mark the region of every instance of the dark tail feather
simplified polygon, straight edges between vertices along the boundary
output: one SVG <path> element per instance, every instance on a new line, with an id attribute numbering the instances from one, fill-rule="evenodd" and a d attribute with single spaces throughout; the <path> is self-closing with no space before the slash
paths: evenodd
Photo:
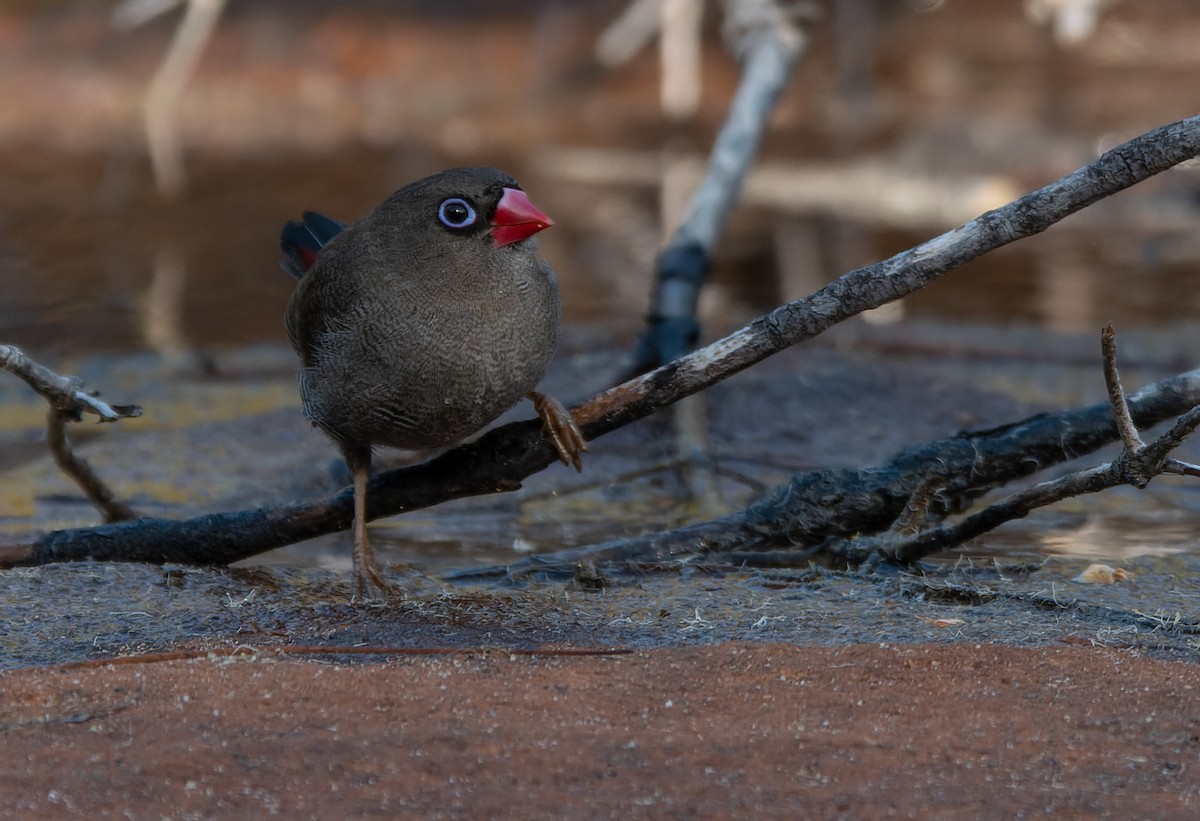
<path id="1" fill-rule="evenodd" d="M 302 222 L 289 221 L 283 228 L 281 234 L 281 248 L 286 256 L 281 262 L 282 268 L 297 279 L 302 278 L 304 274 L 315 262 L 319 251 L 335 236 L 345 229 L 344 224 L 318 213 L 309 211 L 304 213 Z"/>

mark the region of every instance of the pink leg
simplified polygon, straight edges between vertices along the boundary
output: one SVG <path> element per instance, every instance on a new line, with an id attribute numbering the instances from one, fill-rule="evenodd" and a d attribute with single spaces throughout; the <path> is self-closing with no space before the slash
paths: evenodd
<path id="1" fill-rule="evenodd" d="M 370 471 L 369 464 L 354 468 L 354 538 L 353 559 L 356 594 L 365 598 L 368 583 L 387 594 L 394 592 L 393 587 L 383 580 L 376 565 L 368 540 L 366 522 L 366 489 Z"/>

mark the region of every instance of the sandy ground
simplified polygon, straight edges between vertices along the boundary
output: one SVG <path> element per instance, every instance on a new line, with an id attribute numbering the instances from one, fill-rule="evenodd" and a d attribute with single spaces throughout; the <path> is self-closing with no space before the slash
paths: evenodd
<path id="1" fill-rule="evenodd" d="M 162 661 L 150 655 L 111 665 L 21 670 L 0 675 L 5 817 L 245 818 L 249 817 L 654 818 L 803 817 L 842 818 L 1194 818 L 1200 803 L 1200 695 L 1195 666 L 1082 647 L 1026 649 L 973 645 L 858 645 L 824 648 L 770 644 L 727 643 L 611 656 L 513 656 L 501 650 L 392 658 L 379 665 L 279 658 L 270 653 Z"/>
<path id="2" fill-rule="evenodd" d="M 1108 556 L 1131 574 L 1118 585 L 1086 585 L 1073 580 L 1091 559 L 1082 552 L 1021 563 L 1001 553 L 927 566 L 921 573 L 839 573 L 811 570 L 757 571 L 718 566 L 619 577 L 602 592 L 554 582 L 513 589 L 456 587 L 412 572 L 397 578 L 408 596 L 401 604 L 353 604 L 345 571 L 278 566 L 224 569 L 81 562 L 0 572 L 0 794 L 0 818 L 245 818 L 250 817 L 785 818 L 1195 818 L 1200 797 L 1195 552 L 1165 550 L 1173 527 L 1190 540 L 1188 484 L 1163 482 L 1149 492 L 1113 493 L 1008 531 L 1026 546 L 1057 532 L 1061 544 L 1096 550 L 1104 533 L 1098 510 L 1135 517 L 1136 526 L 1110 533 L 1129 552 L 1146 539 L 1159 548 Z M 759 448 L 833 462 L 825 447 L 862 464 L 956 424 L 1015 418 L 1009 399 L 967 391 L 942 359 L 928 379 L 910 365 L 903 381 L 879 363 L 857 371 L 835 354 L 810 350 L 791 364 L 801 370 L 761 370 L 711 397 L 716 442 L 737 428 L 720 421 L 751 402 L 791 408 L 784 397 L 797 378 L 817 396 L 783 417 L 829 431 L 844 393 L 860 397 L 845 422 L 879 435 L 802 441 L 730 433 L 743 470 L 751 470 Z M 203 486 L 247 504 L 329 484 L 327 444 L 295 434 L 300 415 L 284 407 L 211 423 L 97 438 L 85 452 L 128 482 L 131 453 L 204 453 L 215 465 L 198 474 L 235 483 Z M 608 498 L 661 434 L 649 422 L 600 441 L 584 478 L 601 485 L 587 491 L 570 472 L 540 474 L 521 493 L 429 513 L 415 530 L 412 558 L 435 563 L 422 531 L 461 534 L 464 519 L 488 525 L 486 541 L 511 542 L 523 522 L 614 522 L 673 496 L 662 478 Z M 31 504 L 33 520 L 15 510 L 12 521 L 54 526 L 75 498 L 38 485 L 54 474 L 38 457 L 4 474 L 8 497 Z M 148 488 L 187 489 L 167 460 L 144 460 L 159 478 Z M 198 396 L 224 396 L 231 384 L 192 385 Z M 343 535 L 312 551 L 349 552 Z M 1025 365 L 1018 372 L 1025 390 L 1042 371 Z M 596 648 L 623 650 L 617 655 L 566 655 Z M 901 410 L 922 405 L 943 409 L 932 415 Z M 124 458 L 102 454 L 102 447 L 127 447 Z"/>

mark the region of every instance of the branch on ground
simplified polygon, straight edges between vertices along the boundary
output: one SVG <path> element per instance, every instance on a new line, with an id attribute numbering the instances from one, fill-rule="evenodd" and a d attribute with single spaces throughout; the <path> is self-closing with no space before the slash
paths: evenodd
<path id="1" fill-rule="evenodd" d="M 1041 483 L 1013 494 L 953 524 L 932 527 L 911 535 L 903 535 L 894 529 L 876 538 L 843 545 L 839 552 L 848 557 L 865 559 L 874 556 L 902 563 L 911 563 L 929 554 L 962 544 L 1006 522 L 1024 517 L 1034 510 L 1072 497 L 1098 492 L 1122 485 L 1145 488 L 1153 477 L 1166 473 L 1200 476 L 1200 468 L 1169 456 L 1200 424 L 1200 397 L 1196 397 L 1191 407 L 1184 410 L 1171 428 L 1148 446 L 1143 442 L 1118 374 L 1114 331 L 1110 323 L 1102 332 L 1102 356 L 1110 413 L 1123 448 L 1121 454 L 1111 462 Z M 1145 422 L 1150 426 L 1163 419 L 1152 419 Z"/>
<path id="2" fill-rule="evenodd" d="M 1184 427 L 1200 419 L 1200 373 L 1200 368 L 1153 384 L 1128 398 L 1130 419 L 1144 428 L 1184 414 L 1179 423 L 1130 464 L 1114 464 L 1110 474 L 1099 468 L 1035 486 L 944 528 L 933 525 L 966 510 L 985 494 L 1005 484 L 1094 451 L 1121 438 L 1110 403 L 1034 416 L 1002 427 L 966 433 L 906 449 L 881 466 L 858 470 L 821 470 L 799 473 L 747 508 L 721 518 L 673 530 L 619 540 L 597 546 L 534 556 L 510 565 L 474 568 L 447 574 L 448 580 L 461 581 L 503 577 L 518 580 L 531 576 L 569 578 L 582 566 L 602 573 L 604 566 L 657 565 L 697 556 L 755 564 L 754 550 L 771 566 L 802 565 L 821 560 L 849 566 L 880 559 L 906 564 L 935 551 L 951 548 L 1041 506 L 1063 498 L 1128 483 L 1156 468 L 1167 456 L 1153 449 L 1163 440 L 1178 444 Z"/>

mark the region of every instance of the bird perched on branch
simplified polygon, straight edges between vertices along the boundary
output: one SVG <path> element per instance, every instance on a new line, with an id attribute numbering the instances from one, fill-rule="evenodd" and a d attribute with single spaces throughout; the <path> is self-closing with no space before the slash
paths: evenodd
<path id="1" fill-rule="evenodd" d="M 282 228 L 283 267 L 299 280 L 287 306 L 286 325 L 292 343 L 303 363 L 298 382 L 306 416 L 338 445 L 354 480 L 354 562 L 357 590 L 362 593 L 367 582 L 387 591 L 373 559 L 366 532 L 366 491 L 373 445 L 420 449 L 448 447 L 479 431 L 525 396 L 531 399 L 561 460 L 580 469 L 580 453 L 587 449 L 581 432 L 561 403 L 534 390 L 555 351 L 561 316 L 561 303 L 554 274 L 537 253 L 537 233 L 553 224 L 510 176 L 494 168 L 460 168 L 441 172 L 402 187 L 362 220 L 349 226 L 312 212 Z"/>

